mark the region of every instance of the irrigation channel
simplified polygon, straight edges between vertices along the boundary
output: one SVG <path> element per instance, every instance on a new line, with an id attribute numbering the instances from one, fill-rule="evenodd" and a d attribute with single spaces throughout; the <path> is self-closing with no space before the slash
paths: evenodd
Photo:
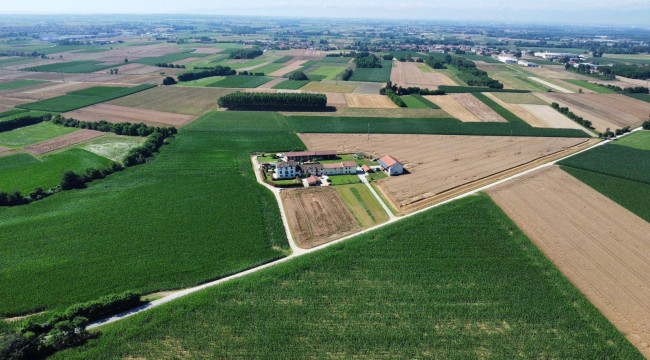
<path id="1" fill-rule="evenodd" d="M 480 192 L 492 187 L 512 180 L 546 167 L 551 166 L 558 162 L 575 155 L 595 148 L 632 133 L 643 129 L 638 127 L 625 134 L 619 136 L 614 139 L 608 139 L 566 156 L 538 166 L 467 192 L 422 209 L 398 217 L 390 216 L 389 220 L 381 224 L 321 245 L 310 249 L 303 249 L 297 246 L 291 234 L 286 215 L 280 197 L 280 190 L 263 182 L 257 167 L 257 161 L 254 157 L 252 162 L 258 183 L 272 191 L 278 203 L 282 220 L 292 253 L 286 257 L 219 279 L 193 287 L 180 290 L 168 295 L 126 312 L 94 322 L 88 325 L 86 329 L 90 330 L 106 324 L 112 323 L 151 309 L 185 296 L 247 275 L 252 274 L 273 266 L 286 262 L 303 255 L 321 250 L 336 244 L 378 229 L 445 204 Z"/>

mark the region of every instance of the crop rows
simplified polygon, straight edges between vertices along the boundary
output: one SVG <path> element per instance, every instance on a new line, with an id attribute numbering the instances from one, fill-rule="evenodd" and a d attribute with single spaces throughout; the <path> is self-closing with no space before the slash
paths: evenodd
<path id="1" fill-rule="evenodd" d="M 58 112 L 66 112 L 103 102 L 115 99 L 129 95 L 155 87 L 156 85 L 145 84 L 129 88 L 125 87 L 103 87 L 91 88 L 71 93 L 61 96 L 20 105 L 18 107 L 25 109 Z"/>

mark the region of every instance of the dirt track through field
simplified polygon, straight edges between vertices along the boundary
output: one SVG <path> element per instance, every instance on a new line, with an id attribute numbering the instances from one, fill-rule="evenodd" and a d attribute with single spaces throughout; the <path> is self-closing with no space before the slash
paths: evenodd
<path id="1" fill-rule="evenodd" d="M 0 157 L 2 156 L 6 156 L 11 154 L 17 151 L 17 150 L 12 148 L 8 148 L 0 146 Z"/>
<path id="2" fill-rule="evenodd" d="M 562 93 L 573 93 L 573 92 L 569 90 L 544 80 L 540 79 L 536 77 L 529 77 L 529 79 L 530 79 L 558 91 Z"/>
<path id="3" fill-rule="evenodd" d="M 281 196 L 293 237 L 297 244 L 304 249 L 309 249 L 361 230 L 360 226 L 348 208 L 333 187 L 317 187 L 315 188 L 292 189 L 281 191 Z"/>
<path id="4" fill-rule="evenodd" d="M 637 127 L 647 120 L 650 113 L 650 103 L 642 101 L 620 94 L 567 94 L 545 93 L 535 93 L 535 95 L 550 103 L 555 102 L 587 120 L 592 121 L 594 127 L 603 133 L 608 127 L 613 130 L 626 126 Z"/>
<path id="5" fill-rule="evenodd" d="M 598 139 L 570 138 L 515 137 L 485 136 L 420 135 L 371 134 L 369 141 L 366 134 L 298 134 L 309 150 L 319 150 L 328 149 L 340 152 L 361 152 L 377 157 L 390 154 L 402 162 L 409 174 L 382 179 L 375 183 L 384 196 L 399 213 L 406 213 L 433 204 L 458 194 L 487 184 L 568 154 L 599 141 Z"/>
<path id="6" fill-rule="evenodd" d="M 80 120 L 96 122 L 102 120 L 113 123 L 126 122 L 135 123 L 139 123 L 143 122 L 149 125 L 160 126 L 170 126 L 180 127 L 194 120 L 196 116 L 156 111 L 108 104 L 99 104 L 76 110 L 63 114 L 65 117 L 69 117 Z"/>
<path id="7" fill-rule="evenodd" d="M 431 71 L 424 71 L 419 68 L 424 64 L 413 62 L 407 62 L 393 61 L 393 67 L 390 78 L 392 83 L 405 87 L 416 87 L 433 89 L 437 89 L 439 85 L 458 85 L 450 79 L 444 74 Z"/>
<path id="8" fill-rule="evenodd" d="M 553 262 L 626 337 L 646 355 L 650 356 L 650 243 L 650 224 L 603 195 L 556 167 L 548 167 L 486 191 L 494 200 Z"/>
<path id="9" fill-rule="evenodd" d="M 481 120 L 481 121 L 486 122 L 506 122 L 508 121 L 484 103 L 471 94 L 469 93 L 460 93 L 458 94 L 453 94 L 449 95 L 453 99 L 464 106 L 468 110 Z"/>
<path id="10" fill-rule="evenodd" d="M 427 99 L 431 101 L 437 105 L 443 110 L 449 114 L 453 117 L 458 119 L 464 122 L 481 122 L 481 119 L 480 119 L 452 97 L 449 95 L 441 95 L 439 96 L 423 96 Z"/>
<path id="11" fill-rule="evenodd" d="M 82 129 L 77 131 L 38 143 L 26 147 L 23 149 L 35 155 L 39 155 L 60 149 L 83 142 L 90 140 L 97 137 L 105 135 L 107 133 L 93 130 Z"/>

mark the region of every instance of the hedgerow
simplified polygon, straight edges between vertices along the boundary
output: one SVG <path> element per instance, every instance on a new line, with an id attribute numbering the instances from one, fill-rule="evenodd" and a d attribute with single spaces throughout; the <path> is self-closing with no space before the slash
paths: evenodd
<path id="1" fill-rule="evenodd" d="M 178 81 L 183 82 L 191 81 L 196 80 L 207 77 L 218 76 L 226 76 L 235 75 L 236 71 L 226 66 L 222 66 L 218 65 L 213 68 L 201 68 L 200 67 L 201 71 L 195 71 L 182 73 L 177 76 Z"/>
<path id="2" fill-rule="evenodd" d="M 387 88 L 385 91 L 386 95 L 398 106 L 401 107 L 406 107 L 406 105 L 402 99 L 390 88 Z"/>
<path id="3" fill-rule="evenodd" d="M 263 55 L 263 51 L 259 49 L 237 49 L 230 52 L 229 58 L 234 59 L 252 59 L 256 57 Z"/>
<path id="4" fill-rule="evenodd" d="M 252 93 L 236 92 L 221 97 L 218 101 L 218 105 L 223 108 L 243 110 L 244 109 L 254 110 L 271 109 L 283 110 L 302 109 L 321 110 L 326 108 L 327 102 L 327 97 L 323 94 L 293 93 Z"/>
<path id="5" fill-rule="evenodd" d="M 10 131 L 18 128 L 27 126 L 37 124 L 41 122 L 51 120 L 52 114 L 36 115 L 25 114 L 14 118 L 10 120 L 0 121 L 0 132 Z"/>

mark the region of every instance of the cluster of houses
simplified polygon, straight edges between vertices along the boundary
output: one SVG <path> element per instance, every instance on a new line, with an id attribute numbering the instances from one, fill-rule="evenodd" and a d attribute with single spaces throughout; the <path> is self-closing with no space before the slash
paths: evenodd
<path id="1" fill-rule="evenodd" d="M 288 152 L 277 156 L 283 160 L 274 164 L 268 163 L 261 164 L 262 168 L 267 169 L 274 169 L 272 178 L 276 180 L 287 179 L 292 179 L 298 177 L 305 177 L 307 181 L 310 185 L 320 182 L 319 176 L 353 175 L 357 173 L 357 163 L 354 161 L 343 161 L 332 163 L 320 163 L 317 161 L 328 160 L 337 160 L 339 154 L 333 151 L 303 151 L 299 152 Z M 383 171 L 384 171 L 390 176 L 402 174 L 404 169 L 402 163 L 390 155 L 387 155 L 377 160 Z M 361 169 L 365 172 L 370 172 L 371 168 L 365 164 Z"/>

